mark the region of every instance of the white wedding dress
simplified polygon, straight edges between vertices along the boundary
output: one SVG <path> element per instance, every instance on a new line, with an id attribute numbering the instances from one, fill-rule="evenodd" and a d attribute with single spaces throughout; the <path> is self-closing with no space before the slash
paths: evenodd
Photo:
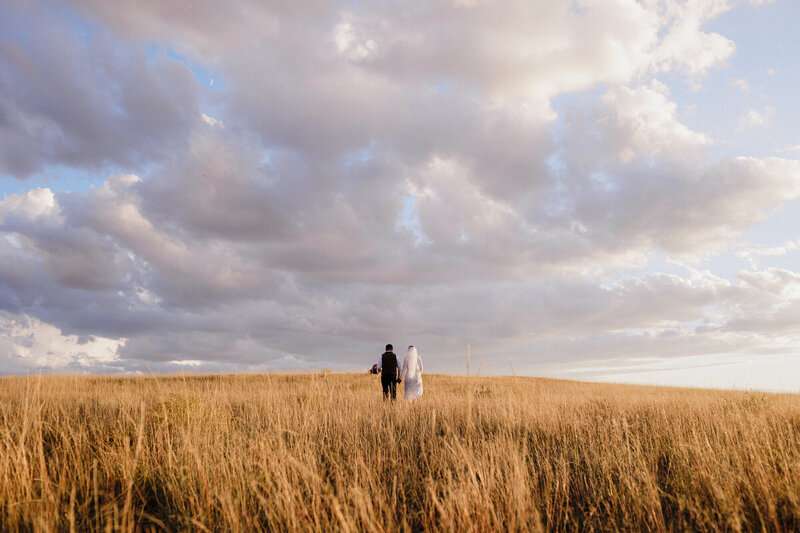
<path id="1" fill-rule="evenodd" d="M 406 354 L 400 370 L 400 379 L 403 379 L 405 383 L 405 397 L 407 401 L 412 401 L 421 396 L 423 392 L 422 374 L 423 368 L 422 362 L 417 350 L 414 346 L 410 346 Z"/>

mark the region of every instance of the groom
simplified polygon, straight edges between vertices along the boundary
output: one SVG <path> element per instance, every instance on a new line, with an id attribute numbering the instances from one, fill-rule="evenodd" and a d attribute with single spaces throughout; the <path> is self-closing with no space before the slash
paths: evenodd
<path id="1" fill-rule="evenodd" d="M 398 364 L 396 355 L 393 352 L 393 345 L 387 344 L 384 352 L 379 359 L 377 365 L 377 369 L 381 374 L 381 381 L 384 399 L 388 399 L 390 394 L 392 400 L 396 400 L 396 385 L 398 381 Z"/>

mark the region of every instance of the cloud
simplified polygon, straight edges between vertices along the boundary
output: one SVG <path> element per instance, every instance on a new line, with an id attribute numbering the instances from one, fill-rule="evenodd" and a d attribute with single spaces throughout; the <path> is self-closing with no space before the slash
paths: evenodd
<path id="1" fill-rule="evenodd" d="M 742 79 L 736 78 L 729 81 L 730 85 L 739 89 L 743 94 L 748 95 L 750 94 L 750 87 L 748 82 L 746 79 Z"/>
<path id="2" fill-rule="evenodd" d="M 657 247 L 671 254 L 693 254 L 727 245 L 730 239 L 765 216 L 775 207 L 798 197 L 798 161 L 783 159 L 730 158 L 717 161 L 708 160 L 707 149 L 713 142 L 708 136 L 694 132 L 677 120 L 675 104 L 667 99 L 659 83 L 637 88 L 618 87 L 601 96 L 600 102 L 569 113 L 559 134 L 562 138 L 558 153 L 558 196 L 548 199 L 549 206 L 558 205 L 558 211 L 546 222 L 563 226 L 561 237 L 597 253 L 616 253 L 620 258 Z M 584 230 L 567 233 L 567 226 Z"/>
<path id="3" fill-rule="evenodd" d="M 682 70 L 696 78 L 703 75 L 708 69 L 723 63 L 735 52 L 735 44 L 729 39 L 717 33 L 707 33 L 702 30 L 703 25 L 710 20 L 717 17 L 733 7 L 729 0 L 708 0 L 696 2 L 682 2 L 678 0 L 668 0 L 663 2 L 647 2 L 646 5 L 654 12 L 658 13 L 664 35 L 652 56 L 661 70 Z"/>
<path id="4" fill-rule="evenodd" d="M 749 110 L 739 118 L 738 123 L 739 129 L 745 129 L 753 127 L 762 127 L 768 124 L 774 115 L 774 107 L 766 106 L 763 111 L 758 111 L 754 109 Z"/>
<path id="5" fill-rule="evenodd" d="M 180 143 L 196 111 L 197 91 L 192 73 L 183 64 L 171 60 L 162 53 L 149 58 L 141 49 L 122 46 L 116 37 L 101 29 L 85 39 L 71 27 L 57 8 L 50 5 L 7 3 L 0 7 L 0 31 L 9 37 L 0 44 L 0 84 L 3 88 L 0 100 L 0 172 L 22 180 L 52 164 L 85 168 L 100 168 L 109 164 L 124 167 L 134 167 L 167 157 Z"/>
<path id="6" fill-rule="evenodd" d="M 224 124 L 219 120 L 215 119 L 215 118 L 205 114 L 206 113 L 202 113 L 201 116 L 202 120 L 207 124 L 212 127 L 218 126 L 220 127 L 224 127 Z"/>
<path id="7" fill-rule="evenodd" d="M 0 312 L 0 358 L 3 372 L 22 372 L 33 369 L 69 370 L 73 372 L 90 371 L 102 371 L 103 367 L 119 362 L 118 350 L 125 344 L 126 339 L 116 340 L 92 336 L 63 335 L 57 328 L 27 315 L 16 316 L 5 312 Z"/>
<path id="8" fill-rule="evenodd" d="M 620 87 L 609 90 L 600 100 L 604 105 L 605 116 L 596 118 L 598 125 L 625 143 L 617 148 L 618 158 L 626 163 L 637 155 L 646 154 L 656 156 L 668 150 L 673 152 L 665 155 L 673 160 L 678 151 L 686 155 L 686 151 L 695 152 L 713 143 L 711 139 L 706 135 L 692 131 L 677 119 L 677 105 L 669 99 L 669 92 L 666 86 L 654 79 L 649 85 L 635 88 Z M 602 124 L 603 121 L 615 121 L 613 125 Z"/>
<path id="9" fill-rule="evenodd" d="M 697 80 L 729 58 L 736 48 L 726 37 L 703 30 L 705 24 L 732 6 L 719 0 L 693 2 L 612 0 L 574 5 L 564 2 L 434 2 L 412 6 L 396 4 L 314 4 L 243 2 L 226 11 L 201 1 L 188 11 L 149 1 L 115 5 L 91 1 L 72 4 L 13 3 L 0 8 L 25 24 L 32 39 L 16 33 L 2 44 L 9 60 L 0 65 L 0 130 L 3 171 L 21 179 L 54 165 L 106 172 L 106 180 L 84 193 L 39 188 L 3 197 L 0 207 L 0 307 L 9 324 L 27 320 L 43 348 L 0 371 L 42 365 L 50 341 L 54 367 L 144 370 L 141 360 L 156 369 L 360 368 L 382 344 L 410 339 L 433 355 L 430 368 L 447 371 L 469 341 L 492 361 L 514 356 L 519 366 L 630 356 L 643 349 L 664 357 L 769 347 L 769 338 L 794 336 L 795 272 L 757 269 L 728 281 L 706 273 L 662 273 L 647 267 L 654 254 L 691 259 L 730 248 L 743 232 L 783 204 L 800 197 L 800 162 L 782 158 L 711 157 L 714 138 L 681 122 L 664 74 Z M 16 354 L 26 328 L 8 325 L 2 349 Z M 225 89 L 212 92 L 192 71 L 202 68 L 225 80 Z M 76 339 L 91 339 L 98 350 L 77 357 Z"/>
<path id="10" fill-rule="evenodd" d="M 800 143 L 797 143 L 799 144 L 785 146 L 781 151 L 786 152 L 796 152 L 800 151 Z"/>
<path id="11" fill-rule="evenodd" d="M 565 2 L 509 2 L 501 9 L 490 3 L 478 3 L 468 10 L 442 1 L 411 9 L 386 4 L 289 7 L 245 1 L 236 9 L 220 14 L 211 3 L 201 3 L 190 13 L 168 10 L 156 2 L 139 2 L 115 10 L 100 2 L 83 3 L 80 11 L 107 24 L 129 38 L 149 42 L 170 34 L 184 52 L 203 58 L 217 66 L 231 85 L 231 115 L 258 133 L 265 143 L 312 155 L 365 148 L 375 139 L 403 152 L 404 158 L 426 159 L 428 147 L 458 151 L 470 137 L 477 147 L 483 144 L 484 127 L 524 114 L 530 130 L 555 119 L 548 100 L 559 93 L 591 89 L 597 83 L 624 83 L 641 74 L 677 70 L 699 75 L 724 61 L 734 50 L 729 40 L 701 31 L 704 23 L 723 12 L 727 5 L 717 0 L 690 3 L 668 2 L 642 4 L 616 0 L 576 10 Z M 458 89 L 443 98 L 434 88 L 455 81 Z M 241 40 L 241 33 L 257 37 Z"/>
<path id="12" fill-rule="evenodd" d="M 781 256 L 800 249 L 800 241 L 786 241 L 781 245 L 769 247 L 752 247 L 736 252 L 736 256 L 748 261 L 753 269 L 758 268 L 758 256 Z"/>

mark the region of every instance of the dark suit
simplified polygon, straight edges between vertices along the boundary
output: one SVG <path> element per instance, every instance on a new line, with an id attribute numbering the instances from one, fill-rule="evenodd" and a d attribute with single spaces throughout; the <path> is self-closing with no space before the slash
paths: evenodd
<path id="1" fill-rule="evenodd" d="M 378 366 L 381 372 L 381 382 L 383 391 L 383 395 L 386 400 L 390 395 L 392 400 L 396 399 L 396 387 L 399 369 L 396 355 L 392 352 L 384 352 L 381 356 Z"/>

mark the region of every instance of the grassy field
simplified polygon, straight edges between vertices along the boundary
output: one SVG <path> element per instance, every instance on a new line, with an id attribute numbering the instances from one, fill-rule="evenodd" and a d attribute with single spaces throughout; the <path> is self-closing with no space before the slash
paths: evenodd
<path id="1" fill-rule="evenodd" d="M 137 378 L 83 377 L 0 377 L 0 530 L 165 530 L 229 531 L 562 530 L 800 530 L 800 396 L 592 384 L 521 378 L 471 378 L 425 375 L 425 394 L 415 405 L 383 403 L 375 376 L 320 373 L 315 374 Z"/>

